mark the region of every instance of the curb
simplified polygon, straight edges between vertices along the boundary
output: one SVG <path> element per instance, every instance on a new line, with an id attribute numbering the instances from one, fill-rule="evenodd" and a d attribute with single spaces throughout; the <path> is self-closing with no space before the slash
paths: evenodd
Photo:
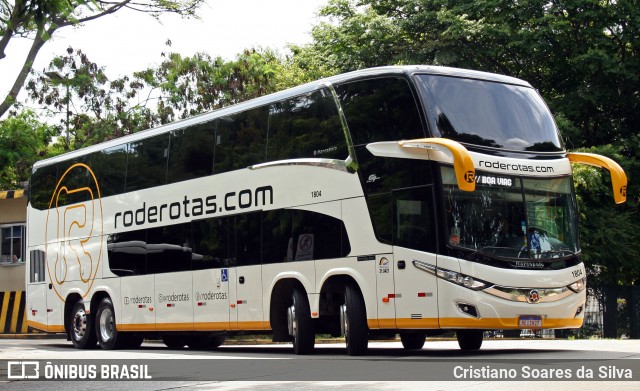
<path id="1" fill-rule="evenodd" d="M 61 333 L 57 334 L 32 333 L 30 334 L 13 334 L 7 333 L 9 334 L 0 334 L 0 339 L 66 339 L 66 335 Z"/>

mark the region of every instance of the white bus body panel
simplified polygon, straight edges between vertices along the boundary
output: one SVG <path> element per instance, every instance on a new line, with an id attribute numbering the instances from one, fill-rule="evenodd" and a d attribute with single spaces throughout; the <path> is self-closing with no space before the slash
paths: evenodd
<path id="1" fill-rule="evenodd" d="M 193 271 L 193 306 L 194 330 L 229 330 L 230 305 L 229 296 L 230 291 L 229 268 L 222 269 L 212 269 Z"/>
<path id="2" fill-rule="evenodd" d="M 155 274 L 155 295 L 157 298 L 155 323 L 157 331 L 187 330 L 193 329 L 193 284 L 191 271 L 184 271 L 180 272 Z"/>

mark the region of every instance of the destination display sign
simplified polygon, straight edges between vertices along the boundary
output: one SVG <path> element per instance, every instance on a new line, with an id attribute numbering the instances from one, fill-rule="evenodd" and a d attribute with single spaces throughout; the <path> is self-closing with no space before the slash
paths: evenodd
<path id="1" fill-rule="evenodd" d="M 515 184 L 515 180 L 512 178 L 502 176 L 481 174 L 476 173 L 475 181 L 477 185 L 493 186 L 504 187 L 513 187 Z"/>

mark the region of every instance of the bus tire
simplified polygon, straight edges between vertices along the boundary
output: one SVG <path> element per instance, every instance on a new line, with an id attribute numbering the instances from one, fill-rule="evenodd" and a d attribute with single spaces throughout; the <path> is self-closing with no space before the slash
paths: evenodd
<path id="1" fill-rule="evenodd" d="M 315 332 L 310 312 L 310 306 L 306 295 L 302 289 L 294 288 L 292 296 L 292 304 L 288 309 L 287 317 L 289 333 L 293 340 L 293 346 L 294 354 L 299 355 L 305 355 L 313 352 L 315 341 Z"/>
<path id="2" fill-rule="evenodd" d="M 216 335 L 213 335 L 209 344 L 209 348 L 211 348 L 215 349 L 223 345 L 226 339 L 226 335 L 224 334 L 220 334 Z"/>
<path id="3" fill-rule="evenodd" d="M 341 318 L 343 332 L 346 341 L 347 353 L 351 356 L 356 356 L 365 354 L 368 347 L 368 328 L 366 314 L 366 309 L 363 297 L 358 288 L 352 285 L 345 286 L 345 302 L 341 307 Z"/>
<path id="4" fill-rule="evenodd" d="M 130 334 L 131 335 L 126 335 L 126 343 L 124 344 L 124 348 L 129 349 L 136 349 L 140 348 L 140 347 L 143 342 L 144 338 L 142 335 Z M 120 337 L 125 336 L 122 334 L 120 334 Z"/>
<path id="5" fill-rule="evenodd" d="M 457 338 L 460 349 L 466 351 L 479 350 L 482 344 L 483 340 L 483 330 L 458 330 L 456 333 Z"/>
<path id="6" fill-rule="evenodd" d="M 426 332 L 419 332 L 417 333 L 400 333 L 400 336 L 403 347 L 407 350 L 418 350 L 422 349 L 425 343 L 426 337 Z"/>
<path id="7" fill-rule="evenodd" d="M 115 313 L 111 299 L 105 296 L 99 304 L 95 319 L 96 333 L 98 344 L 103 350 L 110 350 L 122 348 L 126 343 L 127 335 L 117 331 Z"/>
<path id="8" fill-rule="evenodd" d="M 184 336 L 180 335 L 163 335 L 162 338 L 163 343 L 169 348 L 174 349 L 180 349 L 184 348 L 187 343 L 187 342 Z"/>
<path id="9" fill-rule="evenodd" d="M 94 318 L 91 314 L 87 314 L 85 308 L 83 301 L 78 301 L 73 306 L 69 320 L 69 335 L 74 347 L 78 349 L 90 349 L 95 347 L 97 340 L 93 324 Z"/>

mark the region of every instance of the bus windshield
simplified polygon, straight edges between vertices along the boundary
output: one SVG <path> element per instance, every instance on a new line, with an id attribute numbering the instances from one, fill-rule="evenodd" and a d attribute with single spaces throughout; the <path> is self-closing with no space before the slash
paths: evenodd
<path id="1" fill-rule="evenodd" d="M 569 257 L 578 252 L 577 229 L 577 208 L 572 196 L 571 177 L 535 179 L 477 172 L 476 192 L 464 192 L 459 190 L 456 184 L 454 170 L 450 167 L 442 167 L 442 173 L 448 233 L 448 244 L 453 247 L 468 249 L 490 256 L 505 258 L 551 259 Z"/>
<path id="2" fill-rule="evenodd" d="M 518 151 L 547 152 L 561 151 L 563 147 L 554 121 L 545 103 L 533 88 L 522 86 L 479 80 L 433 75 L 420 75 L 418 79 L 426 94 L 428 111 L 433 122 L 433 127 L 443 137 L 466 143 L 488 147 Z"/>

